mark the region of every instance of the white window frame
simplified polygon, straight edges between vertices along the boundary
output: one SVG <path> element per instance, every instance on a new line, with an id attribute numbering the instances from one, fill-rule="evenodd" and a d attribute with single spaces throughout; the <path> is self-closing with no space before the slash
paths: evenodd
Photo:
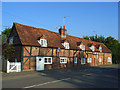
<path id="1" fill-rule="evenodd" d="M 67 63 L 67 57 L 60 57 L 60 63 Z M 64 58 L 64 62 L 62 61 Z"/>
<path id="2" fill-rule="evenodd" d="M 12 36 L 10 37 L 9 38 L 9 44 L 13 43 L 13 41 L 14 37 Z"/>
<path id="3" fill-rule="evenodd" d="M 95 47 L 93 46 L 92 46 L 89 48 L 93 51 L 95 51 Z"/>
<path id="4" fill-rule="evenodd" d="M 99 62 L 101 63 L 102 62 L 102 58 L 99 58 Z"/>
<path id="5" fill-rule="evenodd" d="M 77 62 L 78 57 L 74 57 L 74 63 L 78 63 Z"/>
<path id="6" fill-rule="evenodd" d="M 42 39 L 38 40 L 38 41 L 42 47 L 47 47 L 47 40 L 45 39 Z M 42 43 L 43 41 L 43 45 Z"/>
<path id="7" fill-rule="evenodd" d="M 69 43 L 65 42 L 64 41 L 64 45 L 65 49 L 69 49 Z"/>
<path id="8" fill-rule="evenodd" d="M 91 63 L 92 62 L 92 58 L 87 58 L 87 63 Z"/>
<path id="9" fill-rule="evenodd" d="M 99 51 L 102 52 L 102 47 L 99 47 Z"/>
<path id="10" fill-rule="evenodd" d="M 86 64 L 86 59 L 85 58 L 81 58 L 81 64 Z M 83 62 L 82 63 L 82 61 L 83 61 Z"/>
<path id="11" fill-rule="evenodd" d="M 52 57 L 48 57 L 44 57 L 44 64 L 52 64 Z M 45 58 L 47 58 L 47 62 L 45 62 Z M 51 59 L 51 62 L 49 62 L 49 58 Z"/>
<path id="12" fill-rule="evenodd" d="M 80 45 L 79 47 L 83 50 L 85 50 L 85 45 Z"/>
<path id="13" fill-rule="evenodd" d="M 108 57 L 107 62 L 111 62 L 111 57 Z"/>

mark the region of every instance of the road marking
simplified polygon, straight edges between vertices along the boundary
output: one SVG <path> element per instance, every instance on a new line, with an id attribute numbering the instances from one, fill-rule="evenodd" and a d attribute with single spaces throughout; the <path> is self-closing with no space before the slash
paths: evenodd
<path id="1" fill-rule="evenodd" d="M 30 88 L 38 86 L 41 86 L 47 84 L 59 82 L 64 80 L 68 80 L 72 78 L 64 78 L 66 79 L 57 80 L 53 81 L 40 84 L 29 86 L 23 88 Z"/>

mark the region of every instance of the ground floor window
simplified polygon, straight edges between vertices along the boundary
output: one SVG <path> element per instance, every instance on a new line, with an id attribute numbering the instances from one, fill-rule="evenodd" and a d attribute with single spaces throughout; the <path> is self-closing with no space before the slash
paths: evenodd
<path id="1" fill-rule="evenodd" d="M 67 57 L 60 57 L 60 63 L 67 63 Z"/>
<path id="2" fill-rule="evenodd" d="M 102 62 L 102 58 L 99 58 L 99 62 Z"/>
<path id="3" fill-rule="evenodd" d="M 44 64 L 52 64 L 52 57 L 44 57 Z"/>
<path id="4" fill-rule="evenodd" d="M 91 58 L 87 58 L 87 63 L 91 63 Z"/>
<path id="5" fill-rule="evenodd" d="M 77 63 L 77 57 L 74 57 L 74 63 Z"/>
<path id="6" fill-rule="evenodd" d="M 111 62 L 111 58 L 109 56 L 107 61 L 110 62 Z"/>
<path id="7" fill-rule="evenodd" d="M 81 58 L 81 64 L 85 64 L 86 63 L 85 58 Z"/>

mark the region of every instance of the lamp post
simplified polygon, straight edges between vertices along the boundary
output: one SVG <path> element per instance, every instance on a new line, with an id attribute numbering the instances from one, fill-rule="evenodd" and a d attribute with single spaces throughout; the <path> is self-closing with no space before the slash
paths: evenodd
<path id="1" fill-rule="evenodd" d="M 60 69 L 60 52 L 61 52 L 60 48 L 57 49 L 58 55 L 59 67 Z"/>

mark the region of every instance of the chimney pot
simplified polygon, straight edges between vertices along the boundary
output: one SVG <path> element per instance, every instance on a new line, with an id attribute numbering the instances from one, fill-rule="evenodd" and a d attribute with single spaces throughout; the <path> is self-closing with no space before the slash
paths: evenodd
<path id="1" fill-rule="evenodd" d="M 64 28 L 65 30 L 65 25 Z"/>

